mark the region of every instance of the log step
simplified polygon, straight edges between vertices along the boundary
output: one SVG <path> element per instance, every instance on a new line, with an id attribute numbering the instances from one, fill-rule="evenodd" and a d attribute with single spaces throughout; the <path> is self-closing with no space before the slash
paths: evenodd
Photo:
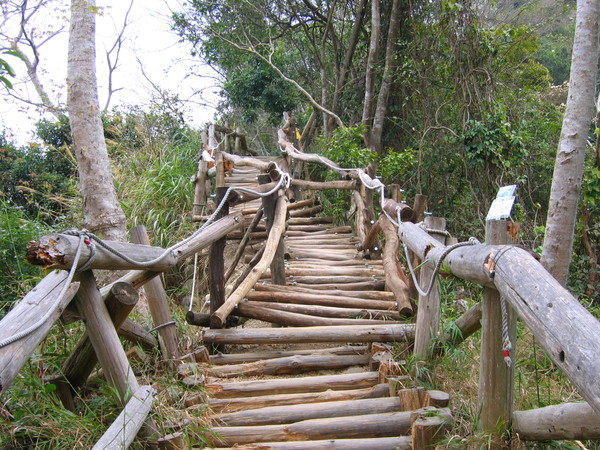
<path id="1" fill-rule="evenodd" d="M 367 351 L 367 346 L 346 346 L 331 348 L 299 350 L 279 350 L 260 352 L 255 352 L 226 354 L 220 353 L 208 356 L 212 365 L 238 364 L 247 363 L 262 360 L 292 356 L 297 355 L 308 355 L 324 353 L 342 355 L 350 355 L 363 354 Z"/>
<path id="2" fill-rule="evenodd" d="M 392 449 L 397 450 L 408 450 L 412 448 L 410 437 L 403 436 L 399 437 L 372 438 L 366 439 L 342 439 L 301 441 L 279 442 L 266 442 L 255 445 L 251 444 L 235 447 L 239 450 L 304 450 L 308 449 L 315 450 L 388 450 Z M 225 448 L 216 448 L 213 450 L 228 450 Z"/>

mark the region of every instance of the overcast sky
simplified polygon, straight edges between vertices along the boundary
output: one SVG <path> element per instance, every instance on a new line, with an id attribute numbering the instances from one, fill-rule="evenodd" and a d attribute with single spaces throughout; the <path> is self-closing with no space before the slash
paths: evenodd
<path id="1" fill-rule="evenodd" d="M 113 86 L 122 89 L 112 95 L 111 107 L 126 104 L 148 105 L 152 94 L 152 83 L 188 101 L 186 117 L 192 125 L 201 125 L 212 118 L 215 109 L 201 105 L 207 100 L 214 104 L 218 90 L 214 76 L 210 69 L 199 64 L 189 53 L 189 45 L 178 42 L 178 37 L 170 29 L 169 19 L 171 12 L 180 8 L 178 0 L 134 0 L 124 37 L 125 41 L 120 56 L 120 64 L 113 76 Z M 100 106 L 104 107 L 107 96 L 107 76 L 106 51 L 111 48 L 122 25 L 129 3 L 128 1 L 110 2 L 103 0 L 96 0 L 102 12 L 97 18 L 96 47 Z M 41 72 L 44 83 L 49 91 L 64 104 L 66 97 L 65 87 L 67 59 L 68 33 L 64 33 L 55 37 L 41 48 Z M 0 110 L 1 126 L 11 130 L 19 143 L 23 144 L 31 139 L 35 121 L 41 117 L 39 111 L 29 108 L 2 95 L 0 99 Z M 26 69 L 14 58 L 10 61 L 17 72 L 23 74 Z M 35 99 L 32 88 L 21 85 L 18 89 L 27 89 Z M 193 92 L 204 89 L 205 99 Z M 142 68 L 151 81 L 146 80 L 142 74 Z"/>

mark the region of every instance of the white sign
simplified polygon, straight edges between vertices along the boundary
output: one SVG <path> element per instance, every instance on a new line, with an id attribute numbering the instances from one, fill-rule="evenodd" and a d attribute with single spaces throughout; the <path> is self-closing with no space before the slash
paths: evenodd
<path id="1" fill-rule="evenodd" d="M 514 195 L 517 185 L 510 185 L 508 186 L 504 186 L 499 189 L 496 199 L 493 202 L 488 212 L 486 219 L 486 221 L 503 219 L 509 217 L 516 198 Z"/>

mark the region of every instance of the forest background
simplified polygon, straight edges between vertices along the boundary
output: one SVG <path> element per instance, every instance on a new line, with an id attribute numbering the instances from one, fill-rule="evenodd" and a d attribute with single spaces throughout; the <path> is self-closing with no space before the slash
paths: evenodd
<path id="1" fill-rule="evenodd" d="M 416 193 L 428 195 L 431 214 L 447 218 L 449 231 L 462 240 L 474 235 L 482 239 L 486 213 L 500 185 L 518 184 L 518 199 L 512 218 L 521 224 L 521 245 L 541 252 L 553 168 L 567 95 L 576 1 L 481 1 L 373 0 L 331 1 L 291 0 L 191 0 L 175 11 L 171 19 L 172 31 L 193 48 L 192 56 L 209 64 L 217 72 L 222 96 L 214 121 L 243 130 L 260 154 L 278 155 L 275 132 L 284 111 L 292 111 L 303 131 L 302 142 L 306 151 L 324 153 L 343 167 L 359 167 L 375 161 L 384 184 L 400 184 L 409 203 Z M 185 121 L 184 104 L 175 91 L 160 87 L 151 106 L 130 105 L 104 110 L 102 118 L 116 189 L 129 226 L 146 224 L 155 245 L 168 246 L 194 229 L 189 220 L 194 190 L 188 178 L 195 173 L 200 144 L 200 130 Z M 36 143 L 17 145 L 8 129 L 0 130 L 0 290 L 0 317 L 44 274 L 23 262 L 25 243 L 53 229 L 80 227 L 83 221 L 68 120 L 61 105 L 45 105 L 52 114 L 36 123 Z M 590 121 L 585 170 L 568 288 L 590 309 L 600 301 L 598 255 L 600 251 L 600 164 L 599 125 Z M 9 42 L 2 41 L 0 74 L 6 81 L 2 95 L 8 95 L 13 74 L 27 70 Z M 348 210 L 347 199 L 333 194 L 323 199 L 330 213 L 342 219 Z M 187 275 L 182 266 L 165 280 L 174 295 L 179 294 Z M 312 176 L 324 178 L 330 175 L 312 167 Z M 28 2 L 4 2 L 3 7 L 24 5 Z M 51 9 L 58 2 L 48 1 L 38 3 Z"/>

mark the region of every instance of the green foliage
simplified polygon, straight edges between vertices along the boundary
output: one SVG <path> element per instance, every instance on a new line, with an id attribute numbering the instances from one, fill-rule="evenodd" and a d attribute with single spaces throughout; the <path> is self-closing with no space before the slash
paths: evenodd
<path id="1" fill-rule="evenodd" d="M 363 138 L 364 134 L 364 129 L 361 125 L 357 127 L 347 127 L 339 128 L 335 130 L 332 137 L 328 139 L 321 138 L 317 146 L 323 149 L 323 155 L 334 161 L 342 168 L 363 168 L 377 160 L 377 155 L 372 152 L 364 146 Z"/>
<path id="2" fill-rule="evenodd" d="M 396 183 L 397 184 L 402 183 L 411 177 L 411 173 L 417 164 L 417 153 L 415 149 L 411 148 L 407 148 L 400 152 L 389 150 L 381 160 L 379 166 L 379 173 L 381 174 L 383 183 L 387 185 Z"/>
<path id="3" fill-rule="evenodd" d="M 12 82 L 9 78 L 13 78 L 17 75 L 14 70 L 8 62 L 4 59 L 0 57 L 0 84 L 4 85 L 6 88 L 10 89 L 14 88 Z M 20 53 L 15 51 L 5 50 L 0 53 L 0 54 L 12 56 L 23 60 L 23 56 Z"/>
<path id="4" fill-rule="evenodd" d="M 27 219 L 23 207 L 15 206 L 7 202 L 4 198 L 0 198 L 0 288 L 2 295 L 0 302 L 0 317 L 5 315 L 13 305 L 17 301 L 30 289 L 34 286 L 41 276 L 40 268 L 29 265 L 24 259 L 26 244 L 32 240 L 36 240 L 42 235 L 48 232 L 48 228 L 41 224 Z"/>
<path id="5" fill-rule="evenodd" d="M 75 166 L 65 147 L 59 149 L 32 144 L 27 147 L 17 147 L 5 135 L 0 135 L 0 191 L 5 198 L 15 205 L 21 207 L 29 220 L 39 220 L 51 225 L 58 224 L 68 212 L 76 191 L 74 180 Z"/>
<path id="6" fill-rule="evenodd" d="M 555 85 L 559 85 L 569 80 L 570 72 L 571 54 L 573 42 L 574 28 L 574 24 L 570 24 L 561 27 L 554 31 L 539 37 L 540 46 L 535 55 L 536 60 L 547 68 Z"/>

